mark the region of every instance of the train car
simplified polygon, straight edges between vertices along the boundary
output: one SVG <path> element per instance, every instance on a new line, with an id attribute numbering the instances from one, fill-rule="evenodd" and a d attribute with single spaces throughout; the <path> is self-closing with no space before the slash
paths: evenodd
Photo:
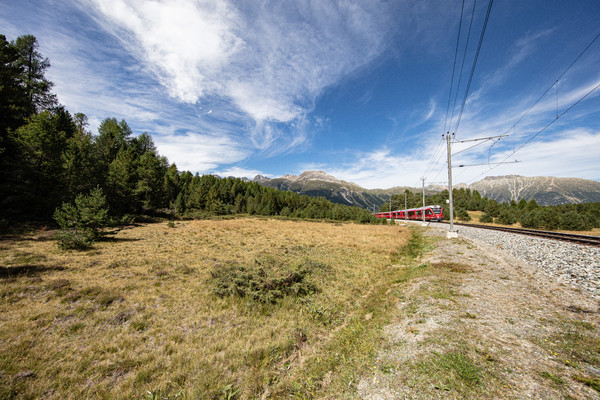
<path id="1" fill-rule="evenodd" d="M 424 207 L 416 208 L 404 210 L 397 210 L 389 212 L 385 212 L 375 213 L 374 216 L 378 218 L 395 219 L 423 220 L 423 213 L 424 211 L 426 221 L 443 221 L 443 207 L 436 205 L 431 205 Z"/>

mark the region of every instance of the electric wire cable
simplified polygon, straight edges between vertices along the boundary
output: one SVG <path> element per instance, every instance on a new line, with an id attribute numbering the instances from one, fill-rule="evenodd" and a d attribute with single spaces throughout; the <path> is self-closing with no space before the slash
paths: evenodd
<path id="1" fill-rule="evenodd" d="M 491 11 L 493 3 L 493 0 L 490 0 L 488 6 L 486 15 L 482 29 L 478 45 L 475 55 L 469 78 L 462 104 L 454 132 L 456 134 L 461 121 L 467 99 L 477 63 L 483 41 L 485 34 Z"/>
<path id="2" fill-rule="evenodd" d="M 438 143 L 434 152 L 430 160 L 430 161 L 425 169 L 425 174 L 423 175 L 427 176 L 429 173 L 430 169 L 434 167 L 437 163 L 439 158 L 438 153 L 442 147 L 443 141 L 443 137 Z M 442 154 L 444 153 L 439 153 Z"/>
<path id="3" fill-rule="evenodd" d="M 548 93 L 577 62 L 589 49 L 596 41 L 600 36 L 600 31 L 559 76 L 534 103 L 519 119 L 519 120 L 508 129 L 505 134 L 507 134 L 517 126 L 531 111 Z M 523 144 L 512 152 L 504 161 L 513 156 L 518 151 L 533 140 L 553 123 L 577 104 L 596 90 L 600 86 L 596 86 L 561 114 L 556 116 L 551 122 L 535 134 Z M 469 181 L 472 182 L 488 173 L 499 166 L 498 164 L 472 179 Z M 490 156 L 488 155 L 488 161 Z"/>
<path id="4" fill-rule="evenodd" d="M 489 169 L 483 173 L 474 178 L 469 182 L 471 182 L 486 174 L 490 171 L 496 168 L 507 160 L 524 147 L 548 128 L 578 104 L 590 95 L 600 87 L 600 83 L 599 83 L 565 110 L 555 118 L 550 121 L 549 123 L 536 133 L 530 137 L 527 141 L 522 144 L 505 158 L 504 160 L 497 165 Z"/>
<path id="5" fill-rule="evenodd" d="M 468 47 L 470 40 L 471 32 L 474 19 L 475 10 L 477 1 L 474 0 L 473 5 L 471 18 L 465 46 L 459 75 L 459 79 L 456 90 L 454 99 L 450 121 L 450 126 L 454 120 L 454 116 L 456 108 L 456 104 L 458 97 L 459 92 L 462 81 L 462 79 L 466 57 L 468 51 Z"/>
<path id="6" fill-rule="evenodd" d="M 456 46 L 453 65 L 450 89 L 449 93 L 446 113 L 444 125 L 444 133 L 446 130 L 447 122 L 448 118 L 450 101 L 452 95 L 456 63 L 457 57 L 460 40 L 460 38 L 462 23 L 464 7 L 464 0 L 462 2 L 458 33 Z"/>
<path id="7" fill-rule="evenodd" d="M 519 120 L 508 129 L 506 133 L 510 132 L 510 130 L 515 128 L 531 111 L 548 93 L 562 78 L 573 66 L 587 51 L 600 36 L 600 31 L 595 37 L 580 53 L 571 63 L 560 75 L 533 104 L 519 119 Z"/>

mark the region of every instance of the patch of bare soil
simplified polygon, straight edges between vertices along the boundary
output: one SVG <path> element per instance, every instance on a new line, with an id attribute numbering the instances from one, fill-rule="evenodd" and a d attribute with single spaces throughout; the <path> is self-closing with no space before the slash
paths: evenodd
<path id="1" fill-rule="evenodd" d="M 600 399 L 600 338 L 597 327 L 600 322 L 599 303 L 584 292 L 555 282 L 532 266 L 511 257 L 493 248 L 475 244 L 465 239 L 446 239 L 441 231 L 430 229 L 423 233 L 434 247 L 412 266 L 395 266 L 407 269 L 406 281 L 397 282 L 392 289 L 397 296 L 397 306 L 393 324 L 386 327 L 386 342 L 370 375 L 361 379 L 357 396 L 366 399 L 450 399 L 454 398 L 485 399 Z"/>

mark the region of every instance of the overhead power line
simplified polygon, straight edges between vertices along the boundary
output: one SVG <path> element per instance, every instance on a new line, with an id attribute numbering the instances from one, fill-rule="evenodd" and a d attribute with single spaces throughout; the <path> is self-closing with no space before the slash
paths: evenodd
<path id="1" fill-rule="evenodd" d="M 467 100 L 475 70 L 484 37 L 487 25 L 493 4 L 493 0 L 490 0 L 488 6 L 486 15 L 482 29 L 478 45 L 475 55 L 470 74 L 468 82 L 458 118 L 454 132 L 458 132 L 458 128 L 460 124 L 466 101 Z"/>
<path id="2" fill-rule="evenodd" d="M 600 37 L 600 31 L 587 45 L 569 65 L 535 102 L 519 119 L 516 123 L 511 126 L 505 133 L 508 133 L 515 128 L 548 93 L 576 63 Z M 556 117 L 540 130 L 532 136 L 525 142 L 506 157 L 504 161 L 513 156 L 517 152 L 527 145 L 554 123 L 587 97 L 599 88 L 600 84 L 598 84 L 575 102 L 560 114 L 557 113 Z M 472 182 L 487 174 L 498 166 L 498 164 L 479 175 L 469 181 Z"/>
<path id="3" fill-rule="evenodd" d="M 562 73 L 553 82 L 546 90 L 534 103 L 519 119 L 516 123 L 511 126 L 507 131 L 507 134 L 512 129 L 514 129 L 529 113 L 548 93 L 562 78 L 573 66 L 587 51 L 592 45 L 600 36 L 600 31 L 595 37 L 580 53 Z"/>
<path id="4" fill-rule="evenodd" d="M 456 103 L 458 98 L 459 90 L 461 85 L 464 67 L 468 51 L 468 47 L 470 40 L 471 32 L 474 19 L 475 12 L 477 0 L 473 0 L 473 5 L 470 23 L 466 41 L 464 48 L 463 57 L 460 70 L 458 83 L 455 94 L 454 99 L 450 121 L 450 125 L 452 125 L 452 120 L 453 122 L 456 109 Z"/>
<path id="5" fill-rule="evenodd" d="M 458 51 L 460 40 L 464 7 L 464 0 L 462 2 L 458 33 L 454 58 L 452 74 L 451 81 L 450 89 L 448 99 L 447 107 L 444 126 L 444 132 L 446 132 L 446 129 L 449 111 L 450 100 L 452 95 L 455 72 L 456 63 Z"/>
<path id="6" fill-rule="evenodd" d="M 568 108 L 559 115 L 554 119 L 553 119 L 545 126 L 525 142 L 506 157 L 501 163 L 503 163 L 528 144 L 535 138 L 538 136 L 554 123 L 587 97 L 590 95 L 600 87 L 600 83 L 593 88 L 575 102 Z M 497 165 L 484 172 L 473 179 L 472 178 L 471 182 L 486 174 L 497 167 Z"/>

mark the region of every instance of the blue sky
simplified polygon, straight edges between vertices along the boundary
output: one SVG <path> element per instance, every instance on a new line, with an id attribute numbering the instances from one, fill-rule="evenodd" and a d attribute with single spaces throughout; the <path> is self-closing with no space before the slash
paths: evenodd
<path id="1" fill-rule="evenodd" d="M 453 183 L 469 183 L 492 175 L 559 176 L 600 180 L 600 87 L 600 39 L 592 42 L 600 32 L 600 3 L 596 0 L 498 0 L 494 2 L 460 123 L 458 117 L 489 2 L 465 0 L 453 89 L 450 93 L 462 1 L 346 0 L 342 1 L 100 0 L 0 0 L 0 31 L 10 40 L 27 33 L 37 36 L 42 54 L 53 64 L 47 74 L 61 103 L 71 112 L 87 114 L 93 134 L 104 117 L 124 118 L 136 133 L 149 132 L 162 153 L 181 170 L 249 178 L 259 174 L 274 177 L 317 169 L 371 189 L 405 185 L 418 186 L 423 175 L 428 183 L 447 183 L 446 152 L 442 132 L 456 132 L 455 140 L 510 134 L 496 143 L 485 142 L 467 151 L 459 152 L 475 143 L 453 143 L 453 165 L 485 164 L 454 169 Z M 592 45 L 555 84 L 559 77 L 591 42 Z M 496 165 L 504 160 L 518 163 Z M 467 46 L 467 30 L 472 27 Z"/>

